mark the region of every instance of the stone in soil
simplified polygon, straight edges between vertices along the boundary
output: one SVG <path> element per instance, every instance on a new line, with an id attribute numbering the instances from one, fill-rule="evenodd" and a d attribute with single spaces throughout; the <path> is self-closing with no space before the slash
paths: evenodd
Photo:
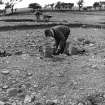
<path id="1" fill-rule="evenodd" d="M 103 94 L 103 98 L 105 98 L 105 94 Z"/>
<path id="2" fill-rule="evenodd" d="M 17 98 L 24 99 L 25 99 L 26 94 L 25 93 L 22 93 L 17 95 L 19 97 Z"/>
<path id="3" fill-rule="evenodd" d="M 9 74 L 9 70 L 4 70 L 0 72 L 4 75 L 8 75 Z"/>
<path id="4" fill-rule="evenodd" d="M 17 105 L 16 102 L 13 102 L 12 105 Z"/>
<path id="5" fill-rule="evenodd" d="M 5 105 L 13 105 L 10 103 L 5 103 Z"/>
<path id="6" fill-rule="evenodd" d="M 18 93 L 19 94 L 24 92 L 24 88 L 21 88 L 17 89 Z"/>
<path id="7" fill-rule="evenodd" d="M 31 101 L 32 102 L 36 101 L 35 100 L 35 96 L 32 96 Z"/>
<path id="8" fill-rule="evenodd" d="M 84 104 L 80 102 L 80 103 L 77 104 L 79 105 L 84 105 Z"/>
<path id="9" fill-rule="evenodd" d="M 27 76 L 32 76 L 32 73 L 29 72 L 28 74 L 27 72 Z"/>
<path id="10" fill-rule="evenodd" d="M 0 98 L 0 100 L 4 102 L 8 102 L 9 100 L 9 98 L 5 96 L 5 97 Z"/>
<path id="11" fill-rule="evenodd" d="M 34 104 L 36 105 L 44 105 L 42 103 L 38 102 L 36 103 Z"/>
<path id="12" fill-rule="evenodd" d="M 24 53 L 22 51 L 19 51 L 15 52 L 15 55 L 22 55 Z"/>
<path id="13" fill-rule="evenodd" d="M 4 89 L 8 89 L 10 87 L 7 85 L 5 85 L 1 88 Z"/>
<path id="14" fill-rule="evenodd" d="M 85 54 L 87 51 L 86 50 L 82 48 L 72 47 L 71 50 L 71 55 L 76 55 Z"/>
<path id="15" fill-rule="evenodd" d="M 25 105 L 26 104 L 31 102 L 31 96 L 27 95 L 26 94 L 24 101 Z"/>
<path id="16" fill-rule="evenodd" d="M 46 103 L 46 105 L 56 105 L 57 103 L 57 99 L 56 101 L 54 100 L 48 100 Z"/>
<path id="17" fill-rule="evenodd" d="M 18 90 L 15 88 L 10 88 L 12 89 L 8 89 L 7 92 L 9 97 L 14 97 L 18 94 Z"/>

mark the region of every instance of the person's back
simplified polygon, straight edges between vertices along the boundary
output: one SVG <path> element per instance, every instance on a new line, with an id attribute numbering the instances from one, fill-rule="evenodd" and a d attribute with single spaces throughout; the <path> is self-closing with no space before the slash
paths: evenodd
<path id="1" fill-rule="evenodd" d="M 65 40 L 67 40 L 68 37 L 70 33 L 70 28 L 67 26 L 61 25 L 59 25 L 52 28 L 53 29 L 55 33 L 55 37 L 56 37 L 60 38 L 62 33 L 63 36 L 64 35 Z"/>

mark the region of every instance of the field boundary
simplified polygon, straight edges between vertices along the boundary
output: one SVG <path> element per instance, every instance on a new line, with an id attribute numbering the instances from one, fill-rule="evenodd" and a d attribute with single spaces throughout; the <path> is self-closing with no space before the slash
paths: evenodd
<path id="1" fill-rule="evenodd" d="M 13 30 L 18 30 L 31 29 L 38 29 L 47 28 L 57 25 L 66 25 L 72 28 L 79 28 L 77 27 L 86 28 L 93 28 L 104 29 L 105 27 L 104 25 L 96 25 L 88 24 L 74 23 L 50 23 L 44 24 L 46 23 L 39 23 L 41 24 L 28 25 L 26 24 L 20 25 L 6 26 L 0 26 L 0 31 L 4 31 Z"/>

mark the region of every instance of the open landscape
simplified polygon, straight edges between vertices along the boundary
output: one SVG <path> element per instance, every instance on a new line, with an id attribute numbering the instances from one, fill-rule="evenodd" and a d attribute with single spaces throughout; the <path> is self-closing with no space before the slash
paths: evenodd
<path id="1" fill-rule="evenodd" d="M 77 12 L 68 11 L 66 12 L 47 12 L 48 15 L 49 13 L 52 17 L 49 22 L 40 21 L 42 22 L 36 22 L 35 16 L 31 13 L 23 14 L 16 14 L 8 16 L 1 16 L 0 19 L 0 105 L 45 105 L 45 104 L 49 105 L 53 105 L 57 104 L 62 105 L 105 105 L 105 11 L 89 12 L 83 12 L 75 11 Z M 48 43 L 44 35 L 44 30 L 51 27 L 60 24 L 60 25 L 64 24 L 70 26 L 71 34 L 68 40 L 69 46 L 68 48 L 71 53 L 71 56 L 66 56 L 65 54 L 54 56 L 50 55 L 51 51 L 47 51 L 46 44 L 47 42 L 51 48 L 55 40 L 49 39 Z M 84 48 L 84 53 L 79 53 L 75 50 L 80 50 Z"/>

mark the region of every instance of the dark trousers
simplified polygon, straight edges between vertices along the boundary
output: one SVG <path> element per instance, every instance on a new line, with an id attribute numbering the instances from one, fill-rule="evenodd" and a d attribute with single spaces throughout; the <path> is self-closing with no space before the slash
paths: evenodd
<path id="1" fill-rule="evenodd" d="M 66 41 L 64 40 L 59 41 L 61 40 L 57 41 L 56 41 L 54 46 L 55 46 L 54 50 L 54 54 L 57 55 L 62 54 L 64 52 L 66 45 Z M 59 48 L 58 49 L 58 47 L 59 47 Z"/>

